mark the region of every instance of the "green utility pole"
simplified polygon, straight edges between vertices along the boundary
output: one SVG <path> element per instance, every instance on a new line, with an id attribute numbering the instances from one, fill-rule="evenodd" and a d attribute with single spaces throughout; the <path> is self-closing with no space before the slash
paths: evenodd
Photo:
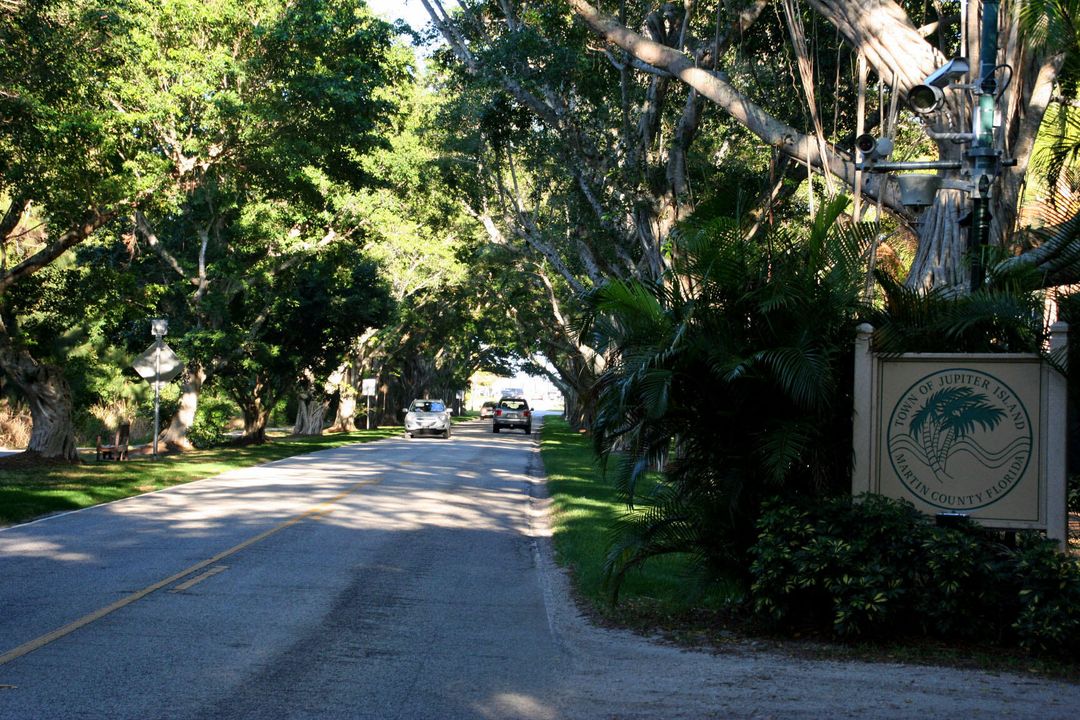
<path id="1" fill-rule="evenodd" d="M 966 154 L 971 164 L 972 180 L 972 210 L 970 231 L 968 243 L 972 261 L 971 274 L 971 290 L 981 288 L 985 281 L 985 270 L 982 260 L 983 249 L 988 245 L 991 219 L 990 208 L 990 195 L 992 184 L 1000 174 L 1001 159 L 999 150 L 994 147 L 994 126 L 997 86 L 995 75 L 997 65 L 999 0 L 984 0 L 980 52 L 978 92 L 973 131 L 975 136 L 973 144 Z"/>

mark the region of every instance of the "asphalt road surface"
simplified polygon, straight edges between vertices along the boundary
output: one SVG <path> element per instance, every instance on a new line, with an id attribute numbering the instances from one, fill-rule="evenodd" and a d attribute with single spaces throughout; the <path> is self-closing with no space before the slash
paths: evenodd
<path id="1" fill-rule="evenodd" d="M 0 718 L 206 718 L 438 718 L 788 718 L 851 717 L 1073 718 L 1080 703 L 1080 687 L 1028 677 L 897 665 L 810 661 L 736 645 L 721 654 L 684 651 L 626 633 L 595 628 L 579 615 L 568 597 L 565 576 L 552 563 L 536 437 L 517 433 L 491 434 L 489 422 L 457 426 L 453 439 L 395 439 L 317 453 L 0 531 Z"/>

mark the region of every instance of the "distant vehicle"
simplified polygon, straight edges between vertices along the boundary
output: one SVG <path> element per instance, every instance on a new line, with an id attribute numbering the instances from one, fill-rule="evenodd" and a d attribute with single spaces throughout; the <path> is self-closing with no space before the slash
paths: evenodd
<path id="1" fill-rule="evenodd" d="M 522 428 L 526 434 L 531 434 L 532 414 L 527 401 L 523 398 L 502 397 L 495 409 L 492 421 L 492 433 L 499 433 L 502 428 Z"/>
<path id="2" fill-rule="evenodd" d="M 523 388 L 504 388 L 501 392 L 501 398 L 522 398 L 525 394 Z"/>
<path id="3" fill-rule="evenodd" d="M 405 428 L 411 438 L 419 434 L 437 434 L 449 439 L 451 435 L 451 413 L 442 400 L 430 399 L 415 399 L 405 411 Z"/>
<path id="4" fill-rule="evenodd" d="M 497 403 L 493 401 L 485 401 L 480 408 L 480 418 L 484 419 L 487 418 L 491 418 L 494 414 Z"/>

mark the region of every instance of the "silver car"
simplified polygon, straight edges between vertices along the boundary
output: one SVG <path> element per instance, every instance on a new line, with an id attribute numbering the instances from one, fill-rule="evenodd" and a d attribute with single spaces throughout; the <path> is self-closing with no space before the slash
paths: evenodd
<path id="1" fill-rule="evenodd" d="M 405 428 L 411 438 L 423 433 L 436 434 L 448 439 L 451 435 L 451 413 L 442 400 L 428 399 L 415 399 L 405 411 Z"/>
<path id="2" fill-rule="evenodd" d="M 502 428 L 520 428 L 527 434 L 531 434 L 532 422 L 532 413 L 526 400 L 522 398 L 503 397 L 496 406 L 492 420 L 492 433 L 499 433 Z"/>

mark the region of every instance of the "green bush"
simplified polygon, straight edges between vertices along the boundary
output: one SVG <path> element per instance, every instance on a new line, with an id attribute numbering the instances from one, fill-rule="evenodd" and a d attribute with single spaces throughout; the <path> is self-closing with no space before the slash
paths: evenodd
<path id="1" fill-rule="evenodd" d="M 763 498 L 777 492 L 828 494 L 842 491 L 851 456 L 851 398 L 854 338 L 866 282 L 864 253 L 877 231 L 876 226 L 841 222 L 847 199 L 839 198 L 821 209 L 811 227 L 779 227 L 750 241 L 738 220 L 698 215 L 672 233 L 672 270 L 657 281 L 612 281 L 597 287 L 586 297 L 588 341 L 608 362 L 594 387 L 595 409 L 590 430 L 608 476 L 631 510 L 620 521 L 608 560 L 614 594 L 623 576 L 655 557 L 674 554 L 695 558 L 702 581 L 722 583 L 746 576 L 747 552 L 756 537 L 755 524 Z"/>
<path id="2" fill-rule="evenodd" d="M 1020 646 L 1032 652 L 1080 657 L 1080 565 L 1074 557 L 1057 552 L 1053 545 L 1036 537 L 1024 537 L 1016 554 L 1015 570 L 1019 580 L 1019 613 L 1013 624 Z"/>
<path id="3" fill-rule="evenodd" d="M 771 503 L 766 506 L 759 521 L 759 538 L 751 552 L 751 600 L 756 616 L 775 625 L 831 627 L 832 633 L 841 638 L 880 637 L 899 627 L 908 627 L 908 616 L 914 601 L 909 595 L 918 587 L 913 574 L 920 551 L 920 534 L 911 531 L 919 526 L 920 518 L 913 507 L 873 497 L 854 507 L 844 497 L 801 507 Z"/>
<path id="4" fill-rule="evenodd" d="M 952 527 L 940 527 L 907 503 L 869 495 L 858 502 L 843 498 L 800 504 L 769 502 L 760 518 L 758 539 L 752 550 L 750 605 L 755 617 L 774 628 L 798 628 L 824 632 L 843 640 L 868 639 L 881 640 L 904 636 L 945 637 L 1020 646 L 1036 654 L 1080 654 L 1080 562 L 1057 551 L 1055 544 L 1035 534 L 1023 535 L 1016 548 L 1008 548 L 996 534 L 965 520 Z"/>
<path id="5" fill-rule="evenodd" d="M 236 406 L 229 400 L 223 396 L 212 393 L 203 393 L 198 404 L 194 423 L 187 434 L 189 439 L 198 449 L 205 449 L 223 445 L 227 438 L 225 433 L 230 422 L 238 413 Z"/>
<path id="6" fill-rule="evenodd" d="M 1011 636 L 1010 621 L 1016 614 L 1018 589 L 1009 569 L 1010 555 L 1006 547 L 973 523 L 966 521 L 953 528 L 940 528 L 932 526 L 924 515 L 917 520 L 920 542 L 917 573 L 913 574 L 916 588 L 914 610 L 920 631 L 930 636 L 969 639 L 988 639 L 995 642 L 1007 642 Z"/>

